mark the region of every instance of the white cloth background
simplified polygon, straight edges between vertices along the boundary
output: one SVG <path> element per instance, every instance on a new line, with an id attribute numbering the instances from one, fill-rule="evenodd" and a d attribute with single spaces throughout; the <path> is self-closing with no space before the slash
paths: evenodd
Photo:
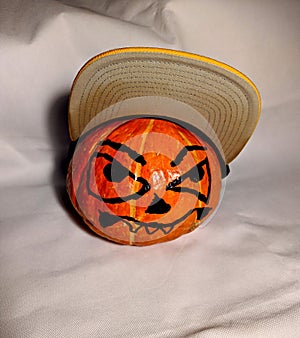
<path id="1" fill-rule="evenodd" d="M 300 177 L 300 2 L 289 0 L 240 1 L 234 0 L 174 0 L 164 1 L 152 0 L 76 1 L 0 0 L 0 247 L 0 337 L 35 337 L 213 337 L 300 338 Z M 115 245 L 93 235 L 71 210 L 64 192 L 64 165 L 68 144 L 66 116 L 68 94 L 73 80 L 80 67 L 92 56 L 108 49 L 125 46 L 155 46 L 186 50 L 218 59 L 241 70 L 256 83 L 262 95 L 263 105 L 261 120 L 252 138 L 240 156 L 233 162 L 221 208 L 207 227 L 168 243 L 142 248 Z"/>

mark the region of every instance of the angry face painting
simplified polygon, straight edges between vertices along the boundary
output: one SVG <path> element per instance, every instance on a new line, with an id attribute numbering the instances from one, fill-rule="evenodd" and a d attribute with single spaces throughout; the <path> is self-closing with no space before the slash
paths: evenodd
<path id="1" fill-rule="evenodd" d="M 67 179 L 67 187 L 72 203 L 89 227 L 98 234 L 117 243 L 143 246 L 172 240 L 193 230 L 207 221 L 214 212 L 218 204 L 222 185 L 222 174 L 219 159 L 212 145 L 202 138 L 181 125 L 172 121 L 150 118 L 136 118 L 131 120 L 114 122 L 90 130 L 78 141 L 74 155 L 69 167 L 69 171 Z"/>

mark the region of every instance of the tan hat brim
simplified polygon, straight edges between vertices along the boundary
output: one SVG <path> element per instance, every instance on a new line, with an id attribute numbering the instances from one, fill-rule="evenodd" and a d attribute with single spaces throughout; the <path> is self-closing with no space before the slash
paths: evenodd
<path id="1" fill-rule="evenodd" d="M 84 65 L 77 75 L 73 83 L 69 103 L 69 132 L 72 140 L 77 140 L 88 124 L 92 127 L 91 122 L 94 117 L 109 107 L 131 98 L 152 96 L 163 97 L 177 100 L 191 106 L 199 115 L 204 117 L 214 131 L 221 145 L 226 163 L 231 162 L 243 148 L 254 131 L 260 115 L 261 103 L 259 92 L 250 79 L 235 69 L 225 64 L 209 58 L 185 52 L 156 48 L 147 48 L 138 47 L 117 49 L 103 53 L 93 58 Z"/>

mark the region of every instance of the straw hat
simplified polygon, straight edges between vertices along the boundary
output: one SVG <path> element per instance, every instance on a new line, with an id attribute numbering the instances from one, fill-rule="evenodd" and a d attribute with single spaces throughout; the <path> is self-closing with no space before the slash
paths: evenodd
<path id="1" fill-rule="evenodd" d="M 142 115 L 158 116 L 180 120 L 200 129 L 210 137 L 218 145 L 226 163 L 231 162 L 241 151 L 254 131 L 259 118 L 261 104 L 259 92 L 251 80 L 237 70 L 221 62 L 205 57 L 185 52 L 158 48 L 125 48 L 108 51 L 94 57 L 84 65 L 75 78 L 70 95 L 69 106 L 69 128 L 70 136 L 73 141 L 77 140 L 84 131 L 115 117 Z"/>

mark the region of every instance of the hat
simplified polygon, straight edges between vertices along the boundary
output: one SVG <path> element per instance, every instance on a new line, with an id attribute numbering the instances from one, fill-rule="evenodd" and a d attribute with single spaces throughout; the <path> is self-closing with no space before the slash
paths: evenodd
<path id="1" fill-rule="evenodd" d="M 218 146 L 223 155 L 225 163 L 229 163 L 240 153 L 252 134 L 256 126 L 260 115 L 261 103 L 259 92 L 251 80 L 239 71 L 221 62 L 202 56 L 186 52 L 159 48 L 143 47 L 130 47 L 108 51 L 94 57 L 83 66 L 74 80 L 70 95 L 68 116 L 69 120 L 69 129 L 71 140 L 76 141 L 87 128 L 89 129 L 114 117 L 139 115 L 156 116 L 171 118 L 196 126 L 209 136 Z M 177 108 L 168 102 L 178 102 Z"/>

